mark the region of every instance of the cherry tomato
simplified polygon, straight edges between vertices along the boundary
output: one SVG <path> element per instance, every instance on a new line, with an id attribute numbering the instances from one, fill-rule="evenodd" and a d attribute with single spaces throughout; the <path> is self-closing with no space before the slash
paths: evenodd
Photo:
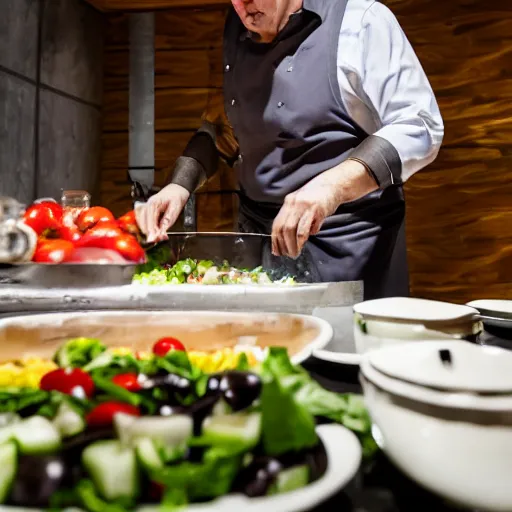
<path id="1" fill-rule="evenodd" d="M 32 205 L 25 211 L 23 219 L 24 223 L 32 228 L 36 232 L 38 236 L 42 235 L 49 230 L 51 231 L 56 230 L 60 227 L 62 219 L 62 208 L 55 203 L 45 202 Z"/>
<path id="2" fill-rule="evenodd" d="M 134 373 L 126 373 L 117 375 L 112 378 L 112 382 L 117 385 L 129 391 L 135 392 L 142 389 L 139 383 L 138 379 L 138 375 Z"/>
<path id="3" fill-rule="evenodd" d="M 51 263 L 55 264 L 60 263 L 68 259 L 74 251 L 74 244 L 70 241 L 54 239 L 46 239 L 39 239 L 32 260 L 39 263 Z"/>
<path id="4" fill-rule="evenodd" d="M 139 235 L 140 233 L 136 219 L 134 210 L 131 211 L 118 218 L 117 222 L 122 230 L 134 235 Z"/>
<path id="5" fill-rule="evenodd" d="M 98 405 L 87 415 L 86 420 L 88 425 L 94 427 L 103 427 L 112 425 L 113 421 L 114 415 L 118 413 L 122 413 L 134 416 L 140 416 L 140 412 L 138 408 L 129 404 L 113 401 L 105 402 Z"/>
<path id="6" fill-rule="evenodd" d="M 40 388 L 45 391 L 58 391 L 62 393 L 75 396 L 78 398 L 93 397 L 95 387 L 92 379 L 87 373 L 80 369 L 76 368 L 70 368 L 68 369 L 56 369 L 44 375 L 40 382 Z"/>
<path id="7" fill-rule="evenodd" d="M 76 221 L 76 224 L 81 231 L 84 232 L 91 228 L 99 222 L 104 221 L 115 221 L 115 216 L 106 208 L 97 206 L 86 209 L 80 213 Z"/>
<path id="8" fill-rule="evenodd" d="M 154 354 L 160 357 L 164 357 L 170 350 L 186 351 L 184 345 L 178 340 L 174 338 L 170 337 L 166 337 L 160 339 L 154 344 L 153 349 Z"/>

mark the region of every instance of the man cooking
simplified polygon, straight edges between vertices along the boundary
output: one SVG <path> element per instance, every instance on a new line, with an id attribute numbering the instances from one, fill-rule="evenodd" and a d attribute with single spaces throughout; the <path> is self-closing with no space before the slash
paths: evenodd
<path id="1" fill-rule="evenodd" d="M 302 252 L 313 265 L 319 281 L 365 280 L 365 299 L 409 293 L 404 228 L 405 212 L 403 182 L 435 159 L 443 139 L 443 122 L 430 84 L 407 38 L 390 10 L 375 0 L 233 0 L 226 23 L 224 37 L 224 93 L 226 113 L 238 144 L 238 159 L 235 165 L 240 187 L 240 231 L 272 234 L 273 255 L 295 258 Z M 138 220 L 149 241 L 165 238 L 166 231 L 174 224 L 190 195 L 215 173 L 218 159 L 215 127 L 205 122 L 178 160 L 168 185 L 155 195 L 138 212 Z"/>

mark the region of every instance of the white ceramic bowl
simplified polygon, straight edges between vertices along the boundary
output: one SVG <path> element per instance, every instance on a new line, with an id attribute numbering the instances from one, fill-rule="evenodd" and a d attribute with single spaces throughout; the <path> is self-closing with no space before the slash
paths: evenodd
<path id="1" fill-rule="evenodd" d="M 204 311 L 96 311 L 88 312 L 58 313 L 12 317 L 0 320 L 0 362 L 32 356 L 51 358 L 59 346 L 67 340 L 76 337 L 87 337 L 98 338 L 107 346 L 128 347 L 135 351 L 149 351 L 156 340 L 170 335 L 181 340 L 188 350 L 212 351 L 228 347 L 255 347 L 260 350 L 274 345 L 287 348 L 293 363 L 300 363 L 309 357 L 314 351 L 322 348 L 331 341 L 334 331 L 328 322 L 319 318 L 305 315 Z"/>
<path id="2" fill-rule="evenodd" d="M 461 341 L 429 341 L 405 346 L 386 348 L 362 356 L 361 377 L 366 402 L 373 424 L 374 437 L 381 448 L 402 471 L 421 485 L 453 502 L 467 507 L 496 512 L 511 512 L 512 505 L 512 353 L 496 348 L 482 347 Z M 449 350 L 454 359 L 453 365 L 440 364 L 434 370 L 434 360 L 440 350 Z M 487 392 L 478 394 L 470 388 Z M 416 373 L 418 382 L 414 383 Z"/>
<path id="3" fill-rule="evenodd" d="M 354 306 L 353 326 L 354 338 L 357 353 L 362 354 L 383 347 L 409 342 L 445 339 L 475 339 L 481 333 L 483 328 L 479 318 L 478 311 L 471 307 L 435 301 L 413 298 L 395 297 L 362 302 Z"/>

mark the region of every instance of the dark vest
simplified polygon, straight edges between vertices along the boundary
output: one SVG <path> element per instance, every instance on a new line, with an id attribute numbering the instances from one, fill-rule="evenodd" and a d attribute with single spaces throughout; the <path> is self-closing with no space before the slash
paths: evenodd
<path id="1" fill-rule="evenodd" d="M 292 16 L 288 24 L 272 44 L 261 44 L 253 41 L 233 9 L 227 17 L 224 39 L 224 92 L 226 113 L 239 143 L 240 155 L 236 168 L 241 191 L 241 229 L 245 231 L 270 232 L 272 223 L 286 195 L 297 190 L 320 173 L 341 163 L 368 135 L 349 116 L 342 102 L 337 75 L 337 55 L 340 30 L 348 0 L 304 0 L 302 12 Z M 352 203 L 341 206 L 334 216 L 327 219 L 318 235 L 309 239 L 304 255 L 315 264 L 314 280 L 335 281 L 364 279 L 367 297 L 395 294 L 382 290 L 383 266 L 389 265 L 404 218 L 404 206 L 401 188 L 393 187 L 384 192 L 379 191 Z M 399 286 L 400 294 L 407 294 L 407 286 Z"/>

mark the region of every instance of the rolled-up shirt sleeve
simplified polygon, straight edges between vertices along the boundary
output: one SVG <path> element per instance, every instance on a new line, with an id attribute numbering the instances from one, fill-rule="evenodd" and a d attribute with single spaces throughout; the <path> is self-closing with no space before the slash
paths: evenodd
<path id="1" fill-rule="evenodd" d="M 370 136 L 352 152 L 350 157 L 363 163 L 369 168 L 382 188 L 405 181 L 436 158 L 444 135 L 443 121 L 430 83 L 411 45 L 392 12 L 379 2 L 358 1 L 352 3 L 351 11 L 347 6 L 347 12 L 341 29 L 338 52 L 338 77 L 342 99 L 350 116 Z"/>

